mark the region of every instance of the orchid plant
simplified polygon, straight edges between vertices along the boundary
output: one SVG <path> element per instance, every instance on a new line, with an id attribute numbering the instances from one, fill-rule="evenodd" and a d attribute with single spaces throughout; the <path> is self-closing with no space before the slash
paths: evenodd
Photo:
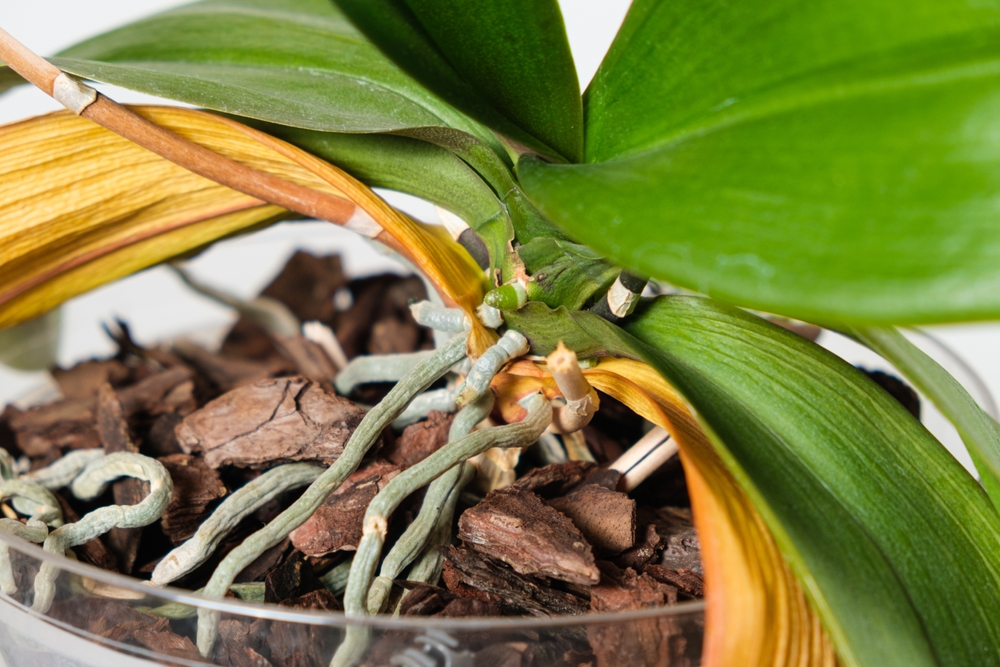
<path id="1" fill-rule="evenodd" d="M 577 354 L 588 382 L 668 431 L 679 446 L 703 551 L 708 606 L 704 665 L 1000 666 L 1000 436 L 996 425 L 945 371 L 909 343 L 896 326 L 984 319 L 1000 316 L 1000 1 L 795 0 L 635 0 L 595 78 L 582 96 L 558 6 L 553 0 L 203 0 L 93 38 L 45 61 L 0 30 L 0 89 L 30 81 L 69 109 L 0 128 L 0 328 L 23 326 L 83 291 L 281 219 L 305 216 L 347 226 L 398 251 L 424 273 L 447 305 L 467 313 L 467 355 L 479 359 L 513 331 L 528 345 L 491 380 L 498 409 L 511 424 L 526 418 L 522 398 L 540 391 L 551 399 L 563 394 L 544 358 L 562 344 Z M 779 325 L 767 313 L 848 333 L 886 358 L 950 418 L 973 456 L 979 479 L 969 474 L 919 422 L 859 370 Z M 424 226 L 374 195 L 376 185 L 431 200 L 445 212 L 446 228 Z M 199 107 L 122 106 L 89 88 L 85 80 L 109 83 Z"/>

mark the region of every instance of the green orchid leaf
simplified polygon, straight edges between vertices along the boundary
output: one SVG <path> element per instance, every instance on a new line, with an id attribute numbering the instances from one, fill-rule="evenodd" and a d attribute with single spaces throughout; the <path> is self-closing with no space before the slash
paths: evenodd
<path id="1" fill-rule="evenodd" d="M 467 163 L 445 148 L 405 136 L 378 134 L 352 134 L 319 132 L 266 124 L 256 124 L 259 129 L 291 143 L 338 166 L 368 185 L 404 192 L 432 202 L 456 214 L 475 229 L 504 214 L 502 206 L 491 189 Z"/>
<path id="2" fill-rule="evenodd" d="M 26 81 L 15 72 L 5 65 L 0 65 L 0 94 L 19 85 L 26 83 Z"/>
<path id="3" fill-rule="evenodd" d="M 506 153 L 494 135 L 409 78 L 372 46 L 328 0 L 207 0 L 162 13 L 86 41 L 61 53 L 53 62 L 73 74 L 231 114 L 306 129 L 341 132 L 390 132 L 423 127 L 448 127 L 470 133 L 499 152 Z"/>
<path id="4" fill-rule="evenodd" d="M 956 460 L 900 405 L 861 372 L 807 340 L 738 309 L 702 298 L 677 296 L 645 301 L 625 325 L 625 331 L 591 316 L 573 316 L 614 354 L 638 352 L 689 400 L 728 467 L 754 501 L 830 635 L 845 667 L 1000 665 L 1000 604 L 997 554 L 1000 549 L 1000 518 L 981 488 Z"/>
<path id="5" fill-rule="evenodd" d="M 572 310 L 577 310 L 584 306 L 595 294 L 607 291 L 620 272 L 618 268 L 587 247 L 550 238 L 539 237 L 516 249 L 517 253 L 531 279 L 527 282 L 526 289 L 529 300 L 542 302 L 551 307 L 565 306 Z"/>
<path id="6" fill-rule="evenodd" d="M 579 320 L 582 316 L 584 322 L 591 318 L 605 322 L 598 316 L 584 312 L 571 313 L 566 307 L 551 308 L 540 302 L 529 302 L 516 311 L 507 311 L 502 315 L 507 326 L 523 334 L 528 340 L 530 348 L 529 353 L 538 356 L 546 356 L 555 350 L 560 341 L 576 352 L 580 360 L 606 354 L 608 350 L 600 339 L 595 337 Z M 639 358 L 635 351 L 617 355 L 633 358 Z"/>
<path id="7" fill-rule="evenodd" d="M 334 0 L 358 27 L 405 71 L 446 100 L 492 128 L 524 144 L 577 161 L 583 156 L 583 114 L 578 81 L 559 7 L 554 0 Z"/>
<path id="8" fill-rule="evenodd" d="M 997 430 L 995 421 L 984 412 L 964 387 L 950 374 L 935 361 L 914 345 L 895 328 L 854 328 L 848 332 L 891 363 L 948 418 L 955 427 L 970 453 L 984 488 L 996 506 L 1000 508 L 1000 434 Z"/>
<path id="9" fill-rule="evenodd" d="M 969 3 L 952 0 L 874 3 L 850 1 L 740 3 L 638 0 L 587 95 L 587 165 L 551 165 L 524 159 L 517 170 L 524 190 L 546 215 L 576 240 L 597 249 L 629 269 L 740 305 L 811 321 L 887 324 L 951 321 L 1000 316 L 1000 228 L 995 224 L 1000 184 L 1000 1 Z"/>

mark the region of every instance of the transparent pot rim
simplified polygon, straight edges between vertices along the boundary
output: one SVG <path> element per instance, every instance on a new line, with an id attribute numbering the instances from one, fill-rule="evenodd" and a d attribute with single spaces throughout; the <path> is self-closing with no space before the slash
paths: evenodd
<path id="1" fill-rule="evenodd" d="M 324 626 L 337 626 L 356 625 L 385 630 L 405 630 L 421 632 L 431 628 L 453 631 L 503 630 L 554 628 L 570 626 L 615 624 L 654 618 L 669 618 L 701 613 L 706 609 L 704 600 L 687 601 L 668 606 L 625 612 L 606 612 L 546 617 L 488 617 L 466 618 L 398 617 L 381 615 L 350 617 L 341 612 L 293 610 L 275 605 L 254 603 L 230 598 L 221 599 L 209 599 L 185 590 L 169 587 L 157 588 L 147 582 L 45 551 L 40 546 L 0 531 L 0 542 L 11 549 L 41 562 L 50 563 L 59 569 L 115 588 L 161 599 L 165 603 L 176 603 L 236 615 L 286 622 Z"/>

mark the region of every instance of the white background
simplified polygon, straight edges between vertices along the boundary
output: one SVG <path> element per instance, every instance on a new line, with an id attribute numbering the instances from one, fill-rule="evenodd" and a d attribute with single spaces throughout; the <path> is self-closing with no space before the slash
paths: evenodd
<path id="1" fill-rule="evenodd" d="M 231 317 L 228 312 L 201 299 L 189 297 L 171 274 L 157 267 L 69 302 L 64 309 L 64 334 L 60 348 L 60 363 L 68 364 L 83 357 L 112 351 L 99 325 L 117 316 L 129 321 L 138 340 L 147 342 L 193 329 L 222 325 Z M 315 223 L 308 227 L 283 225 L 251 238 L 220 244 L 194 262 L 193 267 L 198 276 L 243 297 L 252 296 L 266 283 L 307 231 L 312 247 L 324 250 L 345 248 L 347 269 L 362 273 L 382 270 L 392 264 L 345 232 L 330 225 Z M 160 10 L 185 3 L 177 0 L 3 0 L 0 4 L 0 25 L 40 54 L 49 55 L 84 38 Z M 590 80 L 620 23 L 629 4 L 623 0 L 564 0 L 562 4 L 572 47 L 583 87 Z M 976 368 L 994 396 L 1000 396 L 1000 328 L 992 323 L 933 328 L 934 332 Z M 23 87 L 0 97 L 0 124 L 56 109 L 55 103 L 35 89 Z M 39 375 L 0 369 L 0 401 L 10 400 L 39 382 Z M 103 89 L 120 101 L 144 101 L 148 98 L 112 88 Z M 411 211 L 425 219 L 434 219 L 433 208 L 417 203 Z"/>

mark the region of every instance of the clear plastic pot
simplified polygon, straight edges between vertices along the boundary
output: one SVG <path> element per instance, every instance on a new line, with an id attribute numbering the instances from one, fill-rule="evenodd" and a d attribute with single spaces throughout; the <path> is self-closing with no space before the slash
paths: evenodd
<path id="1" fill-rule="evenodd" d="M 208 601 L 177 589 L 155 589 L 139 581 L 44 552 L 40 548 L 0 532 L 0 543 L 8 545 L 19 590 L 12 598 L 0 594 L 0 654 L 9 667 L 128 667 L 152 662 L 184 665 L 229 664 L 222 652 L 268 645 L 273 666 L 327 664 L 350 622 L 369 626 L 373 640 L 364 665 L 492 667 L 509 664 L 502 658 L 531 651 L 533 667 L 586 664 L 603 665 L 665 665 L 694 667 L 699 664 L 704 621 L 703 602 L 686 602 L 671 607 L 624 613 L 544 618 L 467 618 L 463 619 L 373 617 L 360 621 L 346 619 L 343 614 L 295 611 L 273 605 L 258 605 L 234 600 Z M 221 651 L 210 660 L 200 660 L 194 652 L 196 617 L 159 622 L 176 636 L 153 630 L 141 634 L 146 645 L 116 641 L 113 627 L 109 639 L 89 632 L 96 614 L 108 619 L 104 626 L 134 623 L 135 609 L 161 607 L 171 603 L 221 611 L 224 636 L 239 638 L 216 646 Z M 57 602 L 47 614 L 39 614 L 23 603 L 31 600 L 34 575 L 46 560 L 59 567 Z"/>

